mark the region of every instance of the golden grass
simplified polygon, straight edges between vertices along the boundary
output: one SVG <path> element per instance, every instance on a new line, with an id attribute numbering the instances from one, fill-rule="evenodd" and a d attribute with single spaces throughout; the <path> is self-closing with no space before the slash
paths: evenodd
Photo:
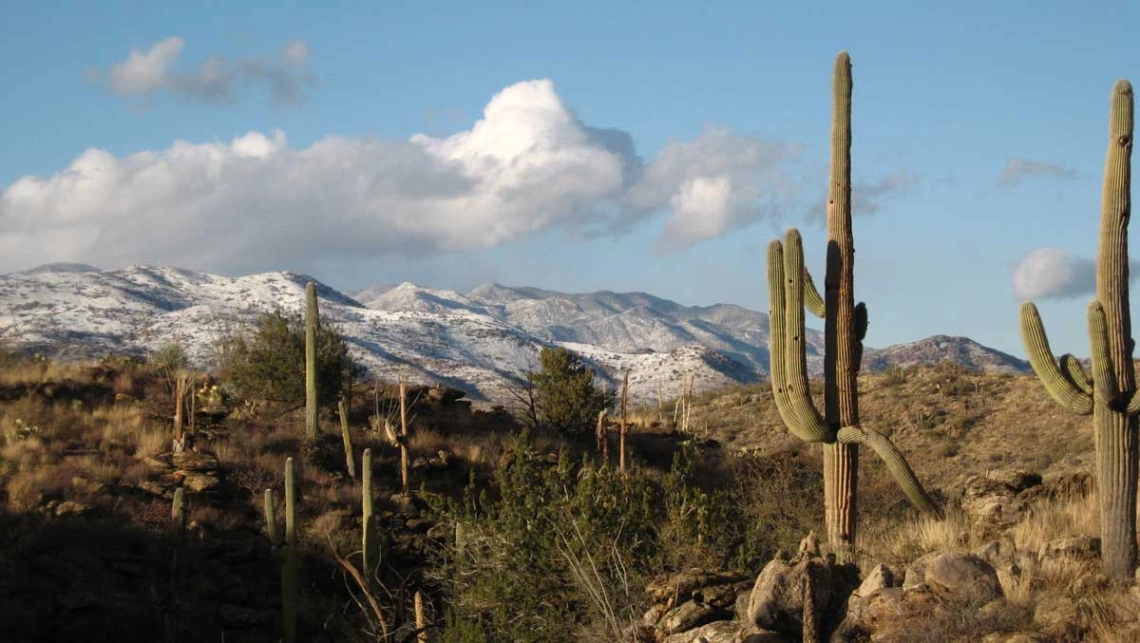
<path id="1" fill-rule="evenodd" d="M 1084 496 L 1071 497 L 1037 503 L 1031 509 L 1028 515 L 1010 531 L 1019 550 L 1036 552 L 1042 544 L 1062 538 L 1081 536 L 1100 536 L 1098 496 L 1095 492 Z"/>

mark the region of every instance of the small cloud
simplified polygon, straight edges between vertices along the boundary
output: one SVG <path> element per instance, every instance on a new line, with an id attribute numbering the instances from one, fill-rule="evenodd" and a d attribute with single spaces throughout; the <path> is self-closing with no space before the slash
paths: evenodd
<path id="1" fill-rule="evenodd" d="M 1094 262 L 1084 258 L 1071 256 L 1059 248 L 1040 248 L 1030 252 L 1018 263 L 1013 272 L 1013 285 L 1015 294 L 1023 300 L 1044 299 L 1061 299 L 1077 297 L 1094 291 L 1096 286 L 1096 267 Z"/>
<path id="2" fill-rule="evenodd" d="M 1084 258 L 1071 256 L 1061 249 L 1045 247 L 1031 251 L 1014 267 L 1013 274 L 1014 293 L 1022 300 L 1049 299 L 1067 299 L 1089 294 L 1096 291 L 1096 265 L 1094 261 Z M 1132 261 L 1130 265 L 1130 281 L 1140 274 L 1140 262 Z"/>
<path id="3" fill-rule="evenodd" d="M 913 173 L 906 170 L 901 170 L 870 183 L 852 183 L 852 201 L 851 206 L 853 215 L 868 215 L 877 213 L 883 208 L 883 201 L 908 192 L 920 182 L 920 178 Z M 827 198 L 826 194 L 811 206 L 808 212 L 807 219 L 813 221 L 826 221 L 827 213 Z"/>
<path id="4" fill-rule="evenodd" d="M 302 101 L 308 80 L 304 65 L 310 53 L 307 43 L 298 39 L 289 40 L 275 56 L 231 60 L 218 56 L 210 56 L 192 73 L 180 72 L 174 69 L 186 44 L 184 38 L 173 36 L 157 42 L 145 51 L 137 48 L 131 50 L 126 59 L 110 66 L 106 71 L 92 67 L 84 73 L 89 80 L 105 84 L 112 93 L 129 98 L 147 98 L 163 90 L 183 99 L 211 103 L 230 103 L 235 101 L 239 90 L 246 87 L 265 86 L 276 104 L 292 104 Z"/>
<path id="5" fill-rule="evenodd" d="M 1035 178 L 1053 178 L 1068 179 L 1076 176 L 1076 171 L 1059 164 L 1029 160 L 1023 157 L 1013 157 L 1004 167 L 997 180 L 997 186 L 1002 187 L 1010 187 L 1017 184 L 1026 179 Z"/>

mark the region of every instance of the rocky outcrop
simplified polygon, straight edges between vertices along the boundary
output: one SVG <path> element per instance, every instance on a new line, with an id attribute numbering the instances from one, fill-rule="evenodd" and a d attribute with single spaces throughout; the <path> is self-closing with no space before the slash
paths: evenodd
<path id="1" fill-rule="evenodd" d="M 984 475 L 974 475 L 967 478 L 964 484 L 960 505 L 963 511 L 977 523 L 990 528 L 1006 528 L 1019 522 L 1028 508 L 1030 501 L 1039 495 L 1038 490 L 1043 480 L 1039 474 L 1022 469 L 993 470 Z"/>
<path id="2" fill-rule="evenodd" d="M 796 557 L 789 561 L 778 557 L 770 562 L 759 575 L 750 594 L 746 615 L 746 625 L 766 629 L 805 641 L 822 641 L 841 620 L 846 609 L 847 597 L 858 584 L 858 570 L 852 564 L 837 565 L 833 555 L 822 555 L 817 537 L 812 532 L 802 541 Z"/>

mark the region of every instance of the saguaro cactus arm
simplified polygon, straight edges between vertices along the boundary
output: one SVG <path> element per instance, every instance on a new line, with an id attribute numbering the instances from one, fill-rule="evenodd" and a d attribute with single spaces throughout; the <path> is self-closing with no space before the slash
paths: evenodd
<path id="1" fill-rule="evenodd" d="M 942 511 L 927 493 L 902 454 L 888 437 L 873 429 L 858 426 L 841 428 L 838 434 L 839 442 L 847 444 L 858 444 L 870 447 L 883 462 L 889 472 L 913 506 L 921 510 L 942 517 Z"/>
<path id="2" fill-rule="evenodd" d="M 1120 411 L 1118 388 L 1112 360 L 1109 353 L 1108 329 L 1104 307 L 1098 300 L 1093 300 L 1088 307 L 1088 331 L 1090 343 L 1093 381 L 1093 397 L 1095 402 L 1113 410 Z"/>
<path id="3" fill-rule="evenodd" d="M 1092 395 L 1092 382 L 1089 377 L 1085 372 L 1078 359 L 1071 354 L 1064 354 L 1058 360 L 1060 368 L 1065 376 L 1081 390 L 1087 394 Z"/>
<path id="4" fill-rule="evenodd" d="M 818 290 L 813 281 L 809 271 L 805 267 L 803 272 L 804 292 L 804 301 L 808 311 L 819 318 L 824 318 L 825 314 L 825 304 L 824 299 Z"/>
<path id="5" fill-rule="evenodd" d="M 777 407 L 786 426 L 796 437 L 808 442 L 830 441 L 833 437 L 810 398 L 806 370 L 806 361 L 803 292 L 802 243 L 798 231 L 791 229 L 787 235 L 787 250 L 775 239 L 769 246 L 768 270 L 770 301 L 770 370 Z"/>
<path id="6" fill-rule="evenodd" d="M 1051 396 L 1067 410 L 1082 415 L 1090 415 L 1093 410 L 1093 396 L 1068 377 L 1054 360 L 1039 312 L 1033 303 L 1029 302 L 1022 305 L 1020 314 L 1021 332 L 1031 366 Z"/>

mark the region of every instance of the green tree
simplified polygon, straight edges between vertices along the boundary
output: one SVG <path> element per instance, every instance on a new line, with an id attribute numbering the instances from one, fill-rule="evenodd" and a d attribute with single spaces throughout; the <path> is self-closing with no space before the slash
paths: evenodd
<path id="1" fill-rule="evenodd" d="M 568 436 L 581 436 L 592 435 L 598 414 L 612 402 L 612 394 L 606 395 L 594 388 L 594 371 L 586 367 L 579 355 L 562 347 L 552 348 L 543 348 L 540 354 L 541 371 L 527 373 L 528 381 L 532 383 L 535 415 L 542 425 Z"/>
<path id="2" fill-rule="evenodd" d="M 277 310 L 260 314 L 252 330 L 233 332 L 223 337 L 219 344 L 219 364 L 221 376 L 232 384 L 237 394 L 247 399 L 258 399 L 289 404 L 303 404 L 305 400 L 305 319 L 302 312 L 290 313 Z M 349 355 L 347 342 L 337 327 L 323 318 L 317 332 L 317 367 L 319 399 L 330 403 L 340 398 L 341 392 L 350 388 L 353 380 L 362 370 Z"/>

